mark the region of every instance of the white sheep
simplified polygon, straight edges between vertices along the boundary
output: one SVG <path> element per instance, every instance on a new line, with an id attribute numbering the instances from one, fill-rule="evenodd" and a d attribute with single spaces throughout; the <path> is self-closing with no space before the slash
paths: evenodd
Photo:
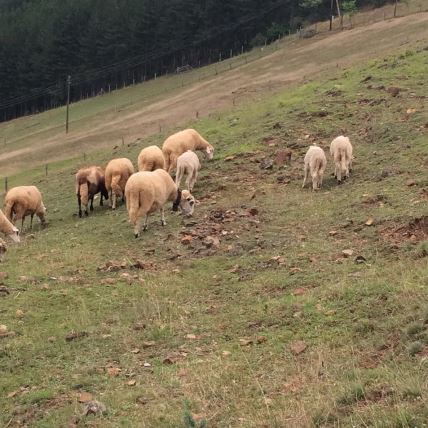
<path id="1" fill-rule="evenodd" d="M 186 182 L 187 188 L 191 193 L 192 191 L 197 179 L 198 173 L 201 167 L 199 159 L 197 155 L 193 151 L 189 150 L 177 158 L 177 167 L 175 183 L 179 188 L 182 179 L 185 174 L 187 174 Z"/>
<path id="2" fill-rule="evenodd" d="M 164 169 L 165 160 L 161 149 L 157 146 L 153 145 L 142 149 L 138 157 L 138 167 L 139 171 L 153 171 L 157 169 Z"/>
<path id="3" fill-rule="evenodd" d="M 164 213 L 164 206 L 167 201 L 173 202 L 173 210 L 177 211 L 179 207 L 185 215 L 193 215 L 195 201 L 193 196 L 187 190 L 182 192 L 176 185 L 168 173 L 162 169 L 158 169 L 152 172 L 137 172 L 130 177 L 125 187 L 126 205 L 128 212 L 130 222 L 134 227 L 134 234 L 136 238 L 139 236 L 143 217 L 145 217 L 143 230 L 147 230 L 148 215 L 158 210 L 161 210 L 161 223 L 163 227 L 166 223 Z"/>
<path id="4" fill-rule="evenodd" d="M 339 184 L 342 180 L 342 178 L 348 178 L 351 170 L 352 169 L 353 151 L 352 145 L 348 137 L 342 135 L 332 140 L 330 147 L 330 153 L 335 163 L 335 172 L 334 174 Z"/>
<path id="5" fill-rule="evenodd" d="M 116 208 L 116 202 L 118 197 L 124 197 L 124 192 L 126 183 L 131 175 L 134 173 L 134 168 L 132 163 L 129 159 L 125 158 L 118 158 L 110 161 L 107 165 L 105 171 L 105 186 L 109 195 L 110 199 L 110 205 L 114 211 Z"/>
<path id="6" fill-rule="evenodd" d="M 322 148 L 318 146 L 310 146 L 305 156 L 304 161 L 304 179 L 302 187 L 304 188 L 311 175 L 312 179 L 312 185 L 314 191 L 321 188 L 323 178 L 323 174 L 325 170 L 327 162 L 325 154 Z"/>
<path id="7" fill-rule="evenodd" d="M 171 173 L 176 168 L 177 158 L 182 154 L 189 150 L 195 151 L 198 150 L 204 151 L 208 159 L 211 160 L 214 154 L 214 147 L 209 143 L 194 129 L 186 129 L 170 136 L 165 141 L 162 148 L 165 160 L 165 170 Z"/>
<path id="8" fill-rule="evenodd" d="M 9 220 L 14 223 L 21 218 L 21 229 L 22 231 L 25 218 L 29 214 L 31 218 L 30 229 L 32 228 L 33 218 L 36 213 L 43 227 L 46 223 L 45 217 L 46 209 L 42 200 L 42 195 L 36 186 L 18 186 L 9 190 L 5 197 L 4 204 L 4 213 Z"/>
<path id="9" fill-rule="evenodd" d="M 7 236 L 15 242 L 20 242 L 19 231 L 9 220 L 3 212 L 4 211 L 0 210 L 0 230 L 3 234 Z"/>

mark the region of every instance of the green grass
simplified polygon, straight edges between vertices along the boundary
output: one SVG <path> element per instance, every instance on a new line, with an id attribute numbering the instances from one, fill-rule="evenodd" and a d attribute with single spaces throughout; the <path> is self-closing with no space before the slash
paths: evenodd
<path id="1" fill-rule="evenodd" d="M 16 335 L 0 339 L 0 426 L 64 427 L 84 410 L 77 397 L 85 390 L 108 407 L 105 415 L 82 417 L 78 426 L 118 427 L 241 426 L 245 427 L 324 426 L 422 427 L 426 420 L 428 327 L 426 303 L 428 266 L 422 232 L 415 239 L 391 232 L 426 214 L 426 159 L 428 152 L 426 129 L 426 50 L 408 47 L 394 55 L 283 92 L 278 95 L 191 123 L 217 148 L 214 161 L 204 164 L 194 194 L 200 202 L 195 211 L 195 226 L 169 212 L 165 229 L 160 227 L 158 215 L 151 219 L 148 232 L 135 241 L 123 205 L 115 212 L 97 206 L 90 218 L 78 219 L 72 176 L 84 159 L 73 159 L 51 165 L 47 177 L 41 167 L 10 178 L 10 186 L 33 182 L 41 189 L 48 212 L 49 227 L 25 232 L 22 245 L 10 247 L 1 269 L 9 275 L 4 281 L 11 294 L 0 297 L 0 322 Z M 330 175 L 334 168 L 330 159 L 322 191 L 301 190 L 303 156 L 309 143 L 316 142 L 326 149 L 332 138 L 343 132 L 351 137 L 357 161 L 351 178 L 339 187 Z M 284 146 L 294 150 L 291 165 L 267 171 L 261 170 L 258 162 Z M 91 154 L 87 162 L 106 163 L 112 156 L 127 156 L 136 161 L 140 145 Z M 114 273 L 98 269 L 110 260 L 125 261 L 129 266 L 135 258 L 150 263 L 146 271 L 126 268 Z M 206 249 L 201 238 L 212 234 L 220 236 L 220 248 Z M 298 356 L 291 352 L 292 343 L 303 340 L 308 348 Z M 220 209 L 230 210 L 222 224 L 213 220 L 213 213 Z M 196 231 L 191 247 L 181 244 L 181 236 Z M 402 88 L 398 97 L 393 97 L 379 86 Z M 160 144 L 165 135 L 156 135 L 143 144 Z M 72 332 L 87 333 L 69 342 L 65 338 Z M 266 138 L 276 139 L 278 146 L 270 147 L 262 142 Z M 347 259 L 342 256 L 343 249 L 353 249 L 354 255 Z M 354 263 L 357 255 L 365 256 L 365 264 Z M 117 376 L 110 376 L 108 368 L 120 368 Z M 248 215 L 249 208 L 258 208 L 258 215 Z M 364 226 L 368 217 L 374 218 L 373 226 Z M 416 186 L 405 185 L 410 178 Z"/>

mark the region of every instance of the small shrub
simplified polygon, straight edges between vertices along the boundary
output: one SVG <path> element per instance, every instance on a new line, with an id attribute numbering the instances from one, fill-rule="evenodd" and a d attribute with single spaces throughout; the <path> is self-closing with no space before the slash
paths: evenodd
<path id="1" fill-rule="evenodd" d="M 267 40 L 265 36 L 263 34 L 259 33 L 257 34 L 256 34 L 250 42 L 250 46 L 253 48 L 256 47 L 263 46 L 266 44 Z"/>
<path id="2" fill-rule="evenodd" d="M 408 326 L 406 331 L 407 333 L 407 335 L 412 336 L 418 335 L 419 333 L 423 332 L 425 328 L 422 324 L 418 322 L 414 322 Z"/>
<path id="3" fill-rule="evenodd" d="M 355 403 L 364 399 L 365 398 L 365 394 L 364 389 L 362 385 L 355 385 L 355 386 L 350 389 L 350 390 L 346 392 L 336 400 L 337 404 L 342 406 L 351 405 Z"/>
<path id="4" fill-rule="evenodd" d="M 428 256 L 428 241 L 424 241 L 420 243 L 419 244 L 416 249 L 416 256 L 419 258 L 423 258 Z"/>
<path id="5" fill-rule="evenodd" d="M 415 356 L 418 353 L 423 349 L 423 344 L 419 341 L 414 341 L 409 347 L 409 353 L 411 356 Z"/>

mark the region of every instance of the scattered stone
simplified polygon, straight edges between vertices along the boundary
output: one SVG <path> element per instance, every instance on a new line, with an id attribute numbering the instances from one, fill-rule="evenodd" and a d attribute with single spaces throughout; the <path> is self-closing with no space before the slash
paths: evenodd
<path id="1" fill-rule="evenodd" d="M 366 226 L 370 226 L 373 225 L 374 221 L 375 220 L 371 217 L 369 217 L 365 223 Z"/>
<path id="2" fill-rule="evenodd" d="M 290 350 L 293 355 L 298 355 L 304 352 L 307 348 L 307 344 L 303 341 L 296 341 L 290 345 Z"/>
<path id="3" fill-rule="evenodd" d="M 248 346 L 252 344 L 253 344 L 253 340 L 251 339 L 246 339 L 243 338 L 239 339 L 239 342 L 241 346 Z"/>
<path id="4" fill-rule="evenodd" d="M 157 343 L 154 341 L 144 341 L 142 344 L 143 348 L 148 348 L 153 346 Z"/>
<path id="5" fill-rule="evenodd" d="M 86 403 L 83 412 L 83 416 L 87 416 L 91 414 L 97 415 L 106 413 L 107 409 L 105 405 L 103 403 L 96 400 L 93 400 Z"/>
<path id="6" fill-rule="evenodd" d="M 279 150 L 276 152 L 275 161 L 274 160 L 275 165 L 279 166 L 280 167 L 291 161 L 292 152 L 288 149 L 282 149 L 284 150 Z"/>
<path id="7" fill-rule="evenodd" d="M 350 249 L 346 249 L 342 251 L 342 255 L 346 258 L 351 257 L 354 253 L 354 251 Z"/>
<path id="8" fill-rule="evenodd" d="M 252 216 L 257 216 L 259 214 L 259 210 L 256 208 L 252 208 L 249 210 L 249 214 Z"/>
<path id="9" fill-rule="evenodd" d="M 93 395 L 87 392 L 83 392 L 79 394 L 78 401 L 80 403 L 87 403 L 93 401 Z"/>
<path id="10" fill-rule="evenodd" d="M 129 386 L 135 386 L 136 384 L 136 380 L 134 379 L 132 379 L 128 381 L 127 384 Z"/>
<path id="11" fill-rule="evenodd" d="M 355 258 L 355 263 L 360 264 L 366 263 L 366 258 L 364 256 L 360 255 Z"/>
<path id="12" fill-rule="evenodd" d="M 300 296 L 305 294 L 306 293 L 306 289 L 304 288 L 298 288 L 294 290 L 292 294 L 295 296 Z"/>
<path id="13" fill-rule="evenodd" d="M 274 163 L 272 159 L 266 159 L 268 158 L 264 159 L 260 162 L 260 169 L 267 170 L 272 169 L 273 167 L 273 163 Z"/>
<path id="14" fill-rule="evenodd" d="M 411 179 L 409 179 L 406 181 L 406 185 L 409 187 L 415 186 L 417 184 L 415 180 Z"/>
<path id="15" fill-rule="evenodd" d="M 391 96 L 395 97 L 399 95 L 398 94 L 400 93 L 400 88 L 396 87 L 389 87 L 388 89 L 387 87 L 387 91 Z"/>
<path id="16" fill-rule="evenodd" d="M 17 309 L 16 312 L 16 316 L 19 318 L 23 318 L 25 314 L 23 313 L 25 312 L 20 309 Z"/>
<path id="17" fill-rule="evenodd" d="M 89 336 L 88 332 L 83 331 L 79 332 L 71 331 L 65 338 L 65 340 L 68 342 L 85 337 Z"/>

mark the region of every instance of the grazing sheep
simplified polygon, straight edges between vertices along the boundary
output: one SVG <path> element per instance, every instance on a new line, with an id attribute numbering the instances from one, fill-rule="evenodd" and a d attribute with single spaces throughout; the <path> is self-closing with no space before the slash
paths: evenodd
<path id="1" fill-rule="evenodd" d="M 330 153 L 335 163 L 335 172 L 334 174 L 339 184 L 342 180 L 342 178 L 348 178 L 351 170 L 352 169 L 353 151 L 352 145 L 348 137 L 343 136 L 339 136 L 332 141 L 330 147 Z"/>
<path id="2" fill-rule="evenodd" d="M 148 215 L 158 210 L 161 210 L 161 223 L 163 227 L 166 224 L 164 214 L 164 206 L 167 201 L 173 201 L 173 210 L 177 211 L 179 206 L 185 215 L 192 215 L 194 207 L 195 201 L 192 195 L 187 191 L 182 192 L 176 185 L 168 173 L 164 169 L 159 169 L 152 172 L 139 172 L 132 175 L 128 181 L 125 188 L 126 204 L 130 222 L 134 227 L 134 234 L 136 238 L 140 235 L 142 219 L 145 215 L 145 220 L 143 230 L 147 230 Z"/>
<path id="3" fill-rule="evenodd" d="M 165 160 L 161 149 L 157 146 L 153 145 L 142 149 L 138 157 L 138 167 L 139 171 L 153 171 L 157 169 L 164 169 Z"/>
<path id="4" fill-rule="evenodd" d="M 110 204 L 113 210 L 116 209 L 116 201 L 118 197 L 124 198 L 124 192 L 126 183 L 131 175 L 134 173 L 134 168 L 131 161 L 126 158 L 117 158 L 119 159 L 114 159 L 109 162 L 105 170 L 105 186 L 110 197 Z"/>
<path id="5" fill-rule="evenodd" d="M 23 230 L 24 221 L 26 216 L 29 215 L 31 216 L 30 230 L 32 226 L 34 214 L 38 216 L 43 227 L 46 223 L 45 217 L 46 209 L 42 201 L 42 195 L 36 186 L 18 186 L 9 190 L 5 197 L 4 204 L 4 215 L 13 223 L 20 219 L 21 219 L 21 230 Z"/>
<path id="6" fill-rule="evenodd" d="M 198 173 L 201 167 L 199 159 L 197 155 L 193 151 L 189 150 L 177 158 L 177 169 L 175 182 L 178 188 L 185 173 L 187 176 L 186 183 L 188 191 L 192 192 L 195 183 L 197 179 Z"/>
<path id="7" fill-rule="evenodd" d="M 82 211 L 81 206 L 83 203 L 85 210 L 85 215 L 88 216 L 88 203 L 91 202 L 90 206 L 90 210 L 93 211 L 93 205 L 94 197 L 97 193 L 101 193 L 100 206 L 103 206 L 103 197 L 108 201 L 108 193 L 105 184 L 105 177 L 103 169 L 97 166 L 91 166 L 89 167 L 80 169 L 76 174 L 76 192 L 79 209 L 79 217 L 82 217 Z"/>
<path id="8" fill-rule="evenodd" d="M 304 188 L 309 178 L 309 174 L 312 178 L 312 182 L 313 190 L 320 189 L 322 184 L 323 174 L 325 170 L 327 162 L 325 154 L 322 148 L 315 146 L 310 146 L 305 156 L 304 161 L 304 175 L 303 188 Z"/>
<path id="9" fill-rule="evenodd" d="M 206 141 L 195 129 L 186 129 L 170 136 L 165 141 L 162 148 L 165 160 L 165 170 L 170 173 L 176 168 L 177 158 L 182 154 L 189 150 L 201 150 L 205 152 L 208 159 L 210 160 L 213 158 L 214 150 L 213 146 Z"/>
<path id="10" fill-rule="evenodd" d="M 20 242 L 19 231 L 9 220 L 4 213 L 0 209 L 0 230 L 2 233 L 10 238 L 15 242 Z"/>

